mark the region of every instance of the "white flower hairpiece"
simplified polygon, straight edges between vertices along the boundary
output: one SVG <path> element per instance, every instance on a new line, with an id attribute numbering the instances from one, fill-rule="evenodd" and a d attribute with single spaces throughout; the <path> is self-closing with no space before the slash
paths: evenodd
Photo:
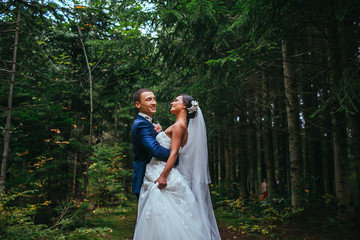
<path id="1" fill-rule="evenodd" d="M 197 111 L 198 109 L 198 102 L 194 100 L 192 101 L 191 102 L 192 106 L 188 108 L 187 107 L 188 113 L 192 113 Z"/>

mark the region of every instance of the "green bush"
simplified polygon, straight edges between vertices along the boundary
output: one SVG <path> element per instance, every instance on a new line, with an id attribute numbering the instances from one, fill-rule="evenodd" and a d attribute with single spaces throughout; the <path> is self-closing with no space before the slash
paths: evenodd
<path id="1" fill-rule="evenodd" d="M 50 229 L 47 225 L 41 224 L 35 224 L 34 219 L 37 211 L 43 207 L 47 207 L 50 203 L 48 200 L 42 203 L 34 203 L 36 204 L 29 203 L 31 198 L 33 194 L 37 192 L 36 190 L 29 190 L 22 192 L 14 192 L 6 194 L 1 195 L 0 202 L 0 239 L 15 239 L 19 240 L 40 239 L 49 239 L 49 235 L 50 236 L 57 232 L 57 229 Z M 23 203 L 19 205 L 13 204 L 18 202 L 21 197 Z"/>
<path id="2" fill-rule="evenodd" d="M 89 169 L 89 186 L 88 191 L 89 199 L 91 202 L 99 207 L 108 204 L 112 204 L 114 205 L 121 204 L 128 199 L 127 198 L 124 192 L 124 182 L 131 180 L 132 170 L 125 166 L 128 162 L 128 156 L 123 153 L 127 152 L 126 146 L 103 144 L 96 147 L 91 158 L 92 163 Z"/>
<path id="3" fill-rule="evenodd" d="M 54 239 L 54 240 L 67 239 L 75 240 L 76 239 L 98 239 L 99 236 L 103 236 L 113 230 L 107 227 L 97 228 L 90 228 L 87 220 L 92 212 L 90 202 L 86 201 L 79 203 L 74 201 L 68 202 L 63 202 L 52 209 L 50 200 L 40 203 L 30 203 L 36 195 L 38 191 L 34 190 L 29 190 L 27 191 L 10 193 L 1 195 L 0 202 L 0 239 L 9 240 Z M 42 211 L 44 208 L 48 210 L 50 209 L 57 214 L 57 217 L 53 218 L 51 227 L 45 224 L 35 224 L 35 218 L 38 211 Z"/>
<path id="4" fill-rule="evenodd" d="M 267 199 L 266 201 L 260 201 L 258 197 L 247 199 L 238 198 L 236 199 L 230 199 L 220 198 L 221 194 L 216 194 L 216 187 L 212 187 L 213 189 L 212 194 L 219 200 L 216 204 L 218 208 L 219 217 L 230 223 L 229 229 L 245 234 L 250 235 L 255 234 L 268 235 L 272 237 L 276 237 L 276 232 L 275 230 L 278 224 L 283 223 L 288 219 L 298 215 L 305 210 L 302 208 L 294 208 L 290 207 L 289 201 L 284 198 Z"/>

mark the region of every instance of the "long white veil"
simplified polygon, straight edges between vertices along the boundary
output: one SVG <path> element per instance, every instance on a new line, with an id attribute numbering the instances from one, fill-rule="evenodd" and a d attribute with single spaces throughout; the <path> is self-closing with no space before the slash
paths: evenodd
<path id="1" fill-rule="evenodd" d="M 204 119 L 200 108 L 199 107 L 195 116 L 196 117 L 189 120 L 188 129 L 188 139 L 186 145 L 180 149 L 180 157 L 179 164 L 177 168 L 188 183 L 201 209 L 204 220 L 210 230 L 211 235 L 211 239 L 221 239 L 212 206 L 208 184 L 211 183 L 209 171 L 206 127 Z"/>

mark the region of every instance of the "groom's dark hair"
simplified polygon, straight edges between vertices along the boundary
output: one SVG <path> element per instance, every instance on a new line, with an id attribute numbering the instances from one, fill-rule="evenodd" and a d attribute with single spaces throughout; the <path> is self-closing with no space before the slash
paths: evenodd
<path id="1" fill-rule="evenodd" d="M 136 90 L 133 96 L 133 99 L 134 103 L 136 102 L 140 102 L 141 98 L 141 94 L 145 92 L 152 92 L 151 90 L 144 88 L 140 88 L 142 89 L 138 89 L 137 92 Z"/>
<path id="2" fill-rule="evenodd" d="M 192 103 L 190 103 L 194 100 L 193 97 L 190 96 L 185 94 L 182 94 L 178 95 L 183 97 L 183 104 L 188 108 L 192 107 Z M 187 118 L 190 119 L 195 117 L 196 113 L 196 111 L 191 113 L 190 114 L 187 110 Z"/>

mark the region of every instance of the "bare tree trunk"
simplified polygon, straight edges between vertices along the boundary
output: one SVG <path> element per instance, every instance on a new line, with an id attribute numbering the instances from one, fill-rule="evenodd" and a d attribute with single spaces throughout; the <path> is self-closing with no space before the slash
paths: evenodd
<path id="1" fill-rule="evenodd" d="M 231 181 L 231 172 L 230 153 L 230 148 L 229 144 L 230 140 L 229 141 L 230 135 L 230 133 L 228 123 L 226 129 L 225 135 L 224 133 L 222 137 L 223 139 L 224 147 L 225 173 L 225 178 L 224 178 L 226 186 L 229 187 L 229 185 Z"/>
<path id="2" fill-rule="evenodd" d="M 261 129 L 262 131 L 260 124 L 257 124 L 256 131 L 256 149 L 257 155 L 256 162 L 257 178 L 256 185 L 257 193 L 260 194 L 261 194 L 262 173 L 262 161 L 263 157 L 262 146 Z"/>
<path id="3" fill-rule="evenodd" d="M 303 161 L 302 163 L 301 147 L 300 124 L 299 120 L 298 103 L 296 92 L 296 85 L 294 79 L 294 74 L 293 63 L 289 62 L 290 50 L 289 43 L 285 40 L 283 40 L 282 45 L 284 79 L 285 94 L 287 101 L 286 107 L 289 135 L 290 168 L 291 190 L 292 207 L 298 207 L 303 205 L 303 200 L 304 190 L 302 181 Z"/>
<path id="4" fill-rule="evenodd" d="M 10 83 L 9 87 L 8 104 L 7 110 L 6 123 L 4 137 L 4 148 L 2 158 L 1 168 L 0 183 L 0 194 L 4 192 L 6 182 L 7 164 L 9 146 L 10 136 L 11 118 L 12 102 L 14 85 L 16 69 L 16 63 L 17 55 L 19 32 L 20 14 L 20 10 L 18 10 L 15 34 L 15 36 L 13 54 L 12 67 Z"/>
<path id="5" fill-rule="evenodd" d="M 325 115 L 321 115 L 320 120 L 322 124 L 326 130 L 321 132 L 321 135 L 324 136 L 322 142 L 322 156 L 323 154 L 322 163 L 322 174 L 324 190 L 324 194 L 334 195 L 334 184 L 333 179 L 335 178 L 334 175 L 334 159 L 332 145 L 331 120 L 331 116 L 327 114 Z"/>
<path id="6" fill-rule="evenodd" d="M 219 169 L 219 141 L 217 136 L 216 135 L 213 141 L 214 141 L 214 174 L 213 178 L 214 180 L 214 184 L 219 185 L 219 176 L 220 178 Z"/>
<path id="7" fill-rule="evenodd" d="M 237 183 L 241 183 L 241 178 L 240 180 L 241 174 L 241 169 L 240 169 L 242 158 L 241 160 L 240 148 L 239 150 L 241 136 L 240 135 L 241 130 L 238 123 L 234 123 L 232 131 L 233 139 L 232 143 L 233 154 L 232 152 L 233 158 L 233 167 L 234 181 L 233 179 L 234 191 L 235 195 L 238 196 L 238 195 L 241 190 L 241 189 L 237 187 Z"/>
<path id="8" fill-rule="evenodd" d="M 352 213 L 352 205 L 350 188 L 349 175 L 349 167 L 347 145 L 346 124 L 345 113 L 335 113 L 332 118 L 333 130 L 333 138 L 334 158 L 335 180 L 335 186 L 338 203 L 339 216 L 345 218 L 349 217 Z"/>
<path id="9" fill-rule="evenodd" d="M 91 154 L 92 152 L 92 147 L 93 127 L 93 98 L 92 79 L 92 71 L 89 63 L 87 54 L 86 50 L 81 34 L 81 30 L 79 25 L 77 25 L 79 38 L 84 54 L 88 71 L 89 83 L 89 87 L 90 97 L 89 95 L 90 101 L 90 114 L 89 119 L 90 117 L 89 136 L 89 154 L 87 160 L 86 167 L 86 171 L 84 185 L 84 190 L 85 196 L 87 195 L 88 175 Z"/>
<path id="10" fill-rule="evenodd" d="M 321 72 L 323 68 L 318 66 L 319 64 L 326 65 L 322 56 L 321 51 L 312 51 L 311 54 L 306 54 L 301 57 L 304 63 L 301 67 L 304 70 L 300 72 L 301 75 L 301 79 L 305 79 L 302 84 L 302 93 L 301 97 L 303 103 L 301 107 L 303 112 L 303 120 L 305 120 L 304 130 L 304 149 L 303 147 L 304 163 L 308 166 L 304 168 L 304 172 L 306 188 L 309 189 L 309 195 L 312 200 L 324 194 L 323 189 L 324 189 L 322 177 L 323 168 L 322 163 L 323 155 L 322 157 L 321 130 L 324 127 L 320 124 L 320 116 L 318 115 L 312 117 L 311 115 L 316 108 L 321 105 L 320 98 L 320 88 L 312 81 L 309 80 L 313 78 L 312 72 Z M 305 48 L 320 49 L 324 48 L 324 40 L 313 36 L 318 36 L 320 33 L 319 29 L 307 26 L 307 30 L 310 34 L 304 41 L 305 44 L 302 50 Z"/>
<path id="11" fill-rule="evenodd" d="M 342 78 L 346 77 L 342 84 L 351 89 L 346 89 L 345 95 L 352 100 L 348 100 L 346 104 L 357 113 L 346 117 L 350 118 L 351 135 L 352 143 L 352 151 L 355 167 L 355 172 L 350 172 L 349 165 L 349 159 L 343 163 L 348 170 L 344 171 L 349 171 L 346 180 L 349 183 L 348 188 L 350 198 L 356 193 L 355 189 L 350 187 L 350 180 L 349 175 L 356 174 L 356 180 L 358 191 L 358 196 L 360 196 L 360 178 L 359 174 L 360 166 L 360 135 L 360 117 L 359 90 L 360 86 L 358 76 L 358 66 L 359 38 L 357 34 L 359 26 L 353 23 L 358 20 L 358 12 L 356 9 L 352 9 L 347 12 L 346 17 L 339 24 L 340 49 L 341 53 Z M 353 212 L 355 204 L 349 199 L 347 203 L 351 205 L 345 214 L 346 218 L 356 217 L 357 215 Z M 348 124 L 344 127 L 347 135 Z M 356 103 L 354 104 L 354 99 Z"/>
<path id="12" fill-rule="evenodd" d="M 356 180 L 358 192 L 358 198 L 360 202 L 360 146 L 360 113 L 358 112 L 350 117 L 351 123 L 351 127 L 352 147 L 352 152 L 354 160 L 355 166 Z"/>
<path id="13" fill-rule="evenodd" d="M 288 186 L 287 181 L 287 152 L 286 135 L 283 131 L 277 130 L 273 132 L 273 145 L 274 153 L 273 151 L 274 158 L 275 174 L 276 182 L 276 187 L 277 193 L 281 195 L 285 193 L 285 186 Z M 275 98 L 274 105 L 274 111 L 273 115 L 274 121 L 274 129 L 286 129 L 285 101 L 286 102 L 283 98 L 279 98 Z M 280 96 L 284 92 L 283 88 L 283 84 L 280 86 L 275 86 L 274 92 L 276 96 Z M 279 81 L 279 85 L 281 84 Z"/>
<path id="14" fill-rule="evenodd" d="M 319 184 L 321 175 L 317 174 L 317 169 L 321 169 L 321 149 L 320 140 L 316 140 L 320 135 L 320 130 L 318 127 L 314 127 L 313 122 L 319 122 L 318 117 L 311 119 L 310 116 L 310 111 L 307 110 L 312 108 L 312 104 L 318 105 L 317 100 L 316 93 L 310 83 L 305 83 L 302 87 L 302 99 L 303 103 L 301 111 L 303 112 L 303 119 L 305 120 L 304 135 L 303 154 L 304 152 L 304 172 L 303 170 L 304 178 L 304 184 L 305 188 L 309 190 L 307 195 L 312 199 L 315 199 L 318 195 L 319 187 L 318 189 Z M 302 75 L 301 78 L 306 80 L 306 76 Z M 311 62 L 310 59 L 306 61 Z"/>
<path id="15" fill-rule="evenodd" d="M 346 118 L 345 112 L 341 111 L 338 111 L 340 104 L 335 100 L 332 105 L 333 106 L 332 125 L 333 138 L 334 160 L 335 182 L 335 187 L 338 204 L 338 212 L 340 218 L 347 219 L 353 212 L 352 206 L 350 185 L 349 176 L 349 169 L 348 152 L 347 141 Z M 329 38 L 329 48 L 328 57 L 330 72 L 329 76 L 333 89 L 333 94 L 337 94 L 336 90 L 340 83 L 343 73 L 342 59 L 339 44 L 341 31 L 339 31 L 337 22 L 333 18 L 333 21 L 329 22 L 328 30 Z"/>
<path id="16" fill-rule="evenodd" d="M 250 124 L 250 120 L 248 120 L 246 129 L 246 133 L 247 137 L 246 136 L 247 144 L 247 160 L 249 167 L 248 166 L 249 172 L 249 181 L 250 185 L 249 190 L 250 195 L 257 195 L 257 180 L 256 175 L 257 177 L 256 164 L 256 151 L 254 149 L 254 145 L 256 145 L 256 143 L 254 135 L 254 129 L 252 124 Z"/>
<path id="17" fill-rule="evenodd" d="M 218 143 L 219 152 L 218 150 L 219 164 L 219 179 L 220 185 L 226 184 L 226 175 L 225 158 L 225 146 L 224 141 L 225 141 L 224 137 L 226 134 L 226 132 L 222 132 L 218 134 L 219 144 Z"/>
<path id="18" fill-rule="evenodd" d="M 72 194 L 74 200 L 76 196 L 76 194 L 75 196 L 76 192 L 76 181 L 77 165 L 77 160 L 78 154 L 75 152 L 73 167 L 73 173 Z"/>
<path id="19" fill-rule="evenodd" d="M 248 174 L 249 176 L 248 165 L 249 167 L 248 157 L 247 157 L 249 153 L 247 150 L 246 146 L 244 143 L 250 139 L 247 139 L 246 138 L 246 132 L 243 126 L 247 126 L 246 121 L 243 121 L 241 117 L 240 119 L 240 123 L 238 128 L 239 132 L 238 133 L 238 137 L 239 141 L 237 146 L 239 154 L 238 155 L 239 163 L 238 168 L 239 166 L 239 184 L 240 182 L 239 189 L 240 193 L 239 191 L 240 196 L 244 199 L 248 198 Z M 246 139 L 245 141 L 240 141 L 240 139 Z"/>
<path id="20" fill-rule="evenodd" d="M 266 168 L 266 177 L 268 197 L 271 198 L 274 192 L 275 188 L 275 180 L 273 152 L 272 137 L 271 128 L 272 124 L 270 108 L 269 97 L 269 91 L 266 77 L 264 72 L 262 72 L 262 76 L 263 102 L 263 114 L 264 118 L 263 125 L 264 153 Z"/>
<path id="21" fill-rule="evenodd" d="M 231 149 L 231 180 L 233 183 L 238 181 L 237 180 L 236 176 L 238 175 L 236 174 L 237 170 L 237 162 L 238 158 L 236 154 L 236 149 L 238 145 L 239 147 L 239 141 L 237 141 L 238 137 L 239 134 L 235 125 L 235 124 L 232 125 L 232 129 L 231 134 L 229 145 L 230 143 Z"/>
<path id="22" fill-rule="evenodd" d="M 234 137 L 234 133 L 236 130 L 234 129 L 234 125 L 229 123 L 228 125 L 227 123 L 227 131 L 225 139 L 226 140 L 226 144 L 227 146 L 225 151 L 226 157 L 226 182 L 233 193 L 236 195 L 236 191 L 237 191 L 235 183 L 235 173 L 236 169 L 235 165 L 234 148 L 235 144 L 234 143 L 235 139 Z"/>
<path id="23" fill-rule="evenodd" d="M 208 141 L 208 149 L 209 155 L 208 153 L 209 168 L 210 178 L 212 179 L 211 182 L 214 183 L 214 163 L 213 165 L 214 161 L 215 152 L 214 149 L 214 141 Z"/>
<path id="24" fill-rule="evenodd" d="M 279 159 L 280 159 L 279 155 L 280 155 L 280 149 L 279 139 L 280 139 L 279 135 L 279 131 L 275 130 L 276 131 L 272 131 L 272 135 L 273 157 L 274 166 L 275 186 L 275 190 L 278 194 L 279 192 L 279 176 L 281 172 L 280 169 L 284 167 L 285 166 L 281 165 Z M 276 119 L 276 115 L 277 117 L 278 113 L 276 109 L 276 101 L 274 104 L 274 111 L 273 115 L 274 127 L 275 129 L 279 128 Z"/>

